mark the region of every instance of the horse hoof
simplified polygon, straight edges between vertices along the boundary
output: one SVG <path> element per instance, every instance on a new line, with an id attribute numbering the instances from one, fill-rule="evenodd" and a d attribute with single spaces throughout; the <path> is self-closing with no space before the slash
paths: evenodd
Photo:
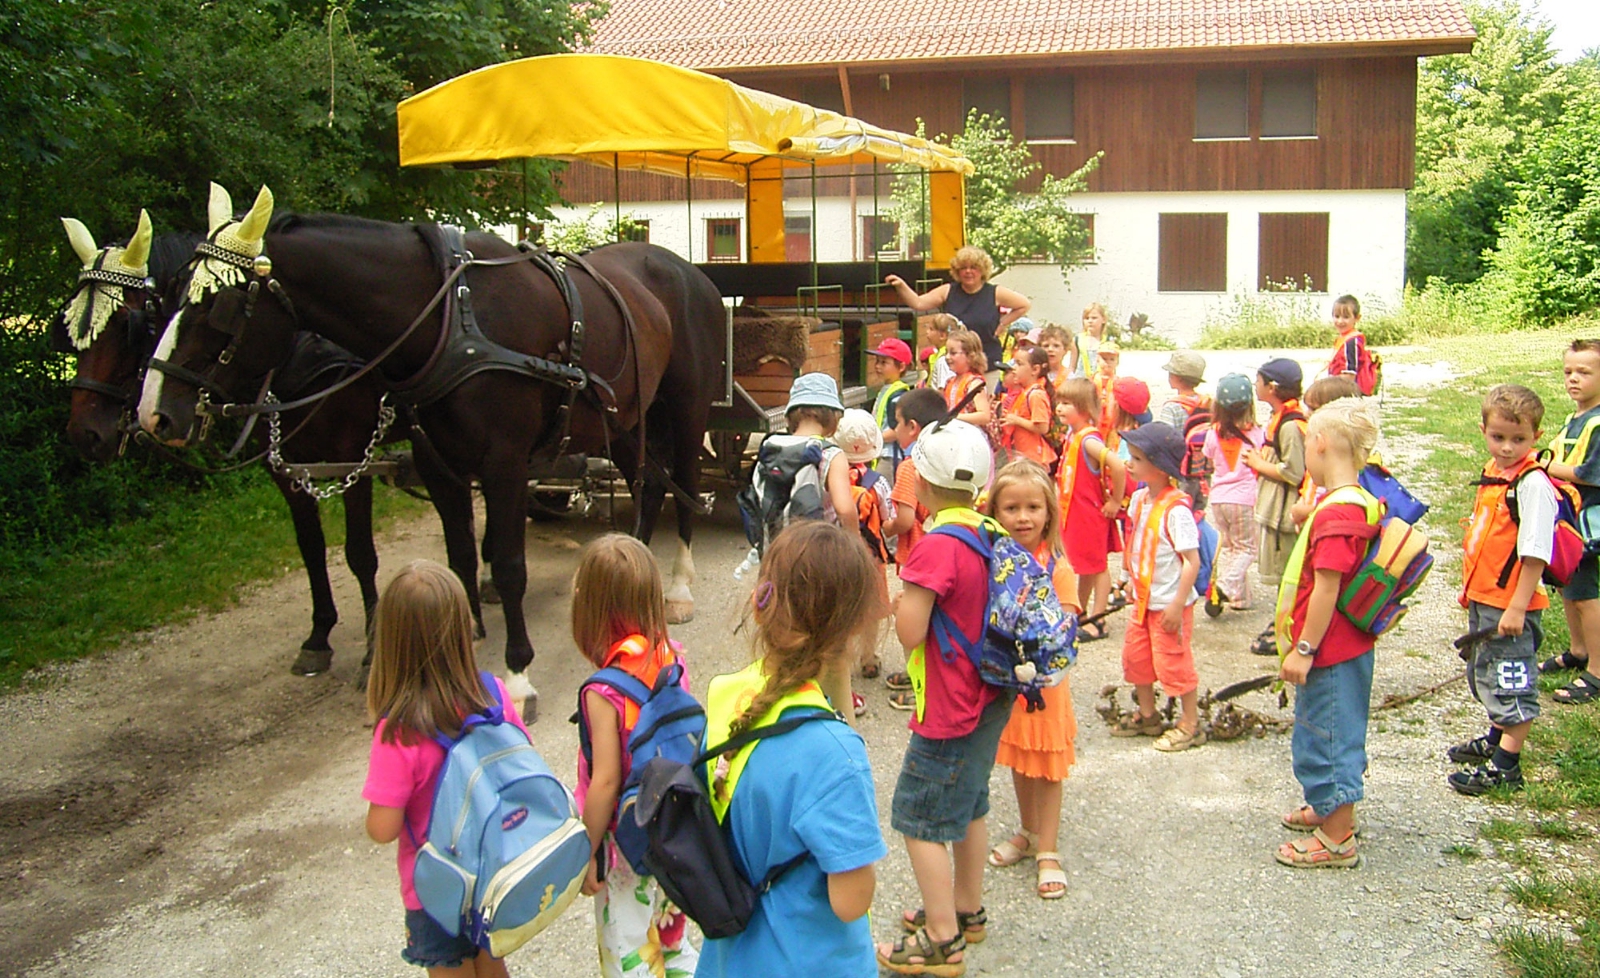
<path id="1" fill-rule="evenodd" d="M 692 621 L 694 616 L 694 601 L 668 600 L 666 604 L 666 617 L 668 624 L 682 624 Z"/>
<path id="2" fill-rule="evenodd" d="M 485 578 L 479 581 L 479 590 L 480 602 L 484 604 L 501 604 L 501 598 L 492 578 Z"/>
<path id="3" fill-rule="evenodd" d="M 510 674 L 505 681 L 508 695 L 511 700 L 520 701 L 519 712 L 525 724 L 531 724 L 537 721 L 538 701 L 538 692 L 522 671 Z"/>
<path id="4" fill-rule="evenodd" d="M 291 666 L 290 670 L 293 674 L 306 677 L 315 676 L 328 671 L 331 667 L 333 652 L 329 650 L 321 651 L 302 648 Z"/>

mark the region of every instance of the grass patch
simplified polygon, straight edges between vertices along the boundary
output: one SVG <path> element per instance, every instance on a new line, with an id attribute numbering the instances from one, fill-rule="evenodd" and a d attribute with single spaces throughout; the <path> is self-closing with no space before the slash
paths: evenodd
<path id="1" fill-rule="evenodd" d="M 1511 881 L 1506 888 L 1514 900 L 1529 909 L 1551 914 L 1561 914 L 1570 922 L 1577 941 L 1570 941 L 1564 935 L 1545 930 L 1523 927 L 1510 928 L 1497 936 L 1497 943 L 1518 974 L 1531 978 L 1575 978 L 1600 974 L 1600 874 L 1592 873 L 1555 878 L 1536 874 L 1527 879 Z"/>
<path id="2" fill-rule="evenodd" d="M 152 506 L 147 518 L 113 526 L 64 553 L 37 558 L 26 571 L 0 579 L 0 687 L 14 686 L 29 670 L 50 662 L 74 659 L 114 647 L 130 633 L 189 618 L 197 612 L 218 610 L 236 602 L 240 586 L 301 567 L 292 524 L 280 494 L 262 469 L 251 469 L 225 484 L 191 492 L 173 491 Z M 375 523 L 380 527 L 399 515 L 423 511 L 428 505 L 380 485 L 374 491 Z M 329 547 L 342 546 L 344 538 L 342 502 L 323 506 L 323 524 Z M 340 609 L 345 620 L 362 613 L 359 606 Z"/>
<path id="3" fill-rule="evenodd" d="M 1533 832 L 1532 827 L 1524 823 L 1501 819 L 1494 819 L 1482 826 L 1479 831 L 1480 837 L 1493 841 L 1502 842 L 1516 842 L 1528 837 Z"/>
<path id="4" fill-rule="evenodd" d="M 1477 846 L 1467 842 L 1456 841 L 1440 849 L 1443 855 L 1451 855 L 1469 861 L 1481 858 L 1483 854 Z"/>

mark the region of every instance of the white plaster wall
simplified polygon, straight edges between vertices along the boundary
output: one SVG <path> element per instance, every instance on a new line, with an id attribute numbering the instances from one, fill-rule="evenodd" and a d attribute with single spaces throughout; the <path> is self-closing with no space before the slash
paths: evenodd
<path id="1" fill-rule="evenodd" d="M 1033 299 L 1033 318 L 1077 323 L 1084 305 L 1104 302 L 1123 323 L 1134 312 L 1146 313 L 1162 334 L 1182 344 L 1196 340 L 1207 315 L 1230 309 L 1241 296 L 1270 301 L 1307 301 L 1257 291 L 1259 214 L 1266 212 L 1329 212 L 1329 294 L 1312 297 L 1326 316 L 1336 295 L 1351 292 L 1371 308 L 1398 307 L 1403 289 L 1406 215 L 1404 190 L 1304 191 L 1083 194 L 1075 200 L 1081 211 L 1095 214 L 1096 262 L 1070 272 L 1065 283 L 1058 268 L 1050 265 L 1016 265 L 997 280 Z M 1159 214 L 1176 212 L 1228 213 L 1228 293 L 1162 293 L 1157 290 Z M 707 201 L 693 205 L 693 242 L 684 202 L 648 202 L 624 204 L 624 212 L 651 222 L 650 240 L 699 262 L 705 260 L 705 219 L 744 216 L 743 201 Z M 848 198 L 817 199 L 818 260 L 850 261 L 861 217 L 873 213 L 870 197 L 860 197 L 852 226 Z M 811 214 L 810 199 L 786 200 L 786 215 Z M 555 209 L 561 219 L 581 219 L 588 207 Z M 879 211 L 887 214 L 888 200 L 882 200 Z"/>

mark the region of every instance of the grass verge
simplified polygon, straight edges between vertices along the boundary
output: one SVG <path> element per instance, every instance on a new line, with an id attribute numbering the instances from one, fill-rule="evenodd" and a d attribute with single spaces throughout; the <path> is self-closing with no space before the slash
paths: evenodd
<path id="1" fill-rule="evenodd" d="M 292 522 L 279 492 L 262 469 L 240 473 L 236 482 L 192 492 L 175 491 L 155 505 L 147 518 L 114 526 L 70 551 L 32 561 L 27 572 L 0 579 L 0 686 L 13 687 L 32 669 L 51 662 L 73 659 L 112 648 L 129 634 L 235 604 L 241 586 L 301 568 Z M 375 490 L 374 523 L 381 528 L 400 515 L 423 512 L 428 505 L 380 484 Z M 342 502 L 323 505 L 323 528 L 330 547 L 342 546 L 345 537 Z M 360 614 L 359 607 L 341 609 L 343 615 Z"/>
<path id="2" fill-rule="evenodd" d="M 1495 792 L 1489 799 L 1519 805 L 1541 814 L 1528 820 L 1496 819 L 1483 826 L 1481 837 L 1494 843 L 1499 855 L 1526 873 L 1506 884 L 1513 899 L 1551 922 L 1547 925 L 1507 928 L 1495 940 L 1515 973 L 1530 978 L 1561 978 L 1600 975 L 1600 873 L 1556 871 L 1548 847 L 1582 843 L 1593 836 L 1592 822 L 1600 812 L 1600 703 L 1568 707 L 1547 699 L 1522 754 L 1527 786 L 1522 793 Z M 1457 377 L 1450 383 L 1422 391 L 1396 390 L 1385 412 L 1385 434 L 1390 443 L 1420 446 L 1431 511 L 1428 526 L 1437 552 L 1460 546 L 1462 531 L 1459 520 L 1470 511 L 1477 477 L 1487 456 L 1479 426 L 1481 397 L 1493 384 L 1519 382 L 1537 391 L 1545 402 L 1545 442 L 1572 407 L 1561 386 L 1561 352 L 1575 333 L 1569 328 L 1505 337 L 1466 336 L 1442 338 L 1404 357 L 1448 363 Z M 1558 597 L 1543 616 L 1546 655 L 1567 647 L 1568 636 Z M 1571 676 L 1541 677 L 1541 688 L 1548 693 Z"/>

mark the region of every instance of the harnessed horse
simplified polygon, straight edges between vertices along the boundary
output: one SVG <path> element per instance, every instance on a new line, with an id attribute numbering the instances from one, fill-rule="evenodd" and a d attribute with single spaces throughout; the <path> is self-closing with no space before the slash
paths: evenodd
<path id="1" fill-rule="evenodd" d="M 67 436 L 85 457 L 104 462 L 121 453 L 137 426 L 132 422 L 146 365 L 156 344 L 162 311 L 175 309 L 186 269 L 201 234 L 166 234 L 150 239 L 148 277 L 107 270 L 114 248 L 97 248 L 80 224 L 71 237 L 84 265 L 73 300 L 86 290 L 104 289 L 115 308 L 96 328 L 82 329 L 64 313 L 52 324 L 52 342 L 57 351 L 77 355 Z M 280 453 L 287 462 L 357 462 L 377 420 L 382 389 L 374 380 L 341 390 L 320 409 L 306 408 L 287 413 L 282 422 L 291 432 Z M 327 570 L 326 546 L 317 499 L 293 486 L 291 476 L 267 466 L 289 509 L 312 595 L 312 628 L 290 670 L 300 675 L 314 675 L 330 669 L 332 652 L 328 636 L 339 618 Z M 359 585 L 369 625 L 377 597 L 376 578 L 378 559 L 373 539 L 371 480 L 362 477 L 345 492 L 346 560 Z M 295 343 L 295 353 L 278 373 L 277 391 L 285 397 L 299 396 L 329 382 L 331 372 L 349 372 L 353 357 L 307 335 Z M 404 425 L 390 430 L 391 438 L 405 438 Z M 257 432 L 252 448 L 263 442 L 263 433 Z"/>
<path id="2" fill-rule="evenodd" d="M 679 621 L 692 614 L 692 539 L 700 454 L 716 378 L 724 314 L 720 294 L 700 271 L 665 248 L 635 243 L 612 244 L 571 262 L 583 270 L 575 275 L 489 234 L 466 234 L 456 261 L 441 264 L 437 228 L 327 215 L 260 218 L 265 192 L 241 225 L 214 233 L 208 260 L 220 260 L 215 240 L 245 243 L 215 289 L 191 295 L 169 322 L 147 375 L 139 412 L 141 427 L 169 445 L 187 442 L 205 411 L 242 414 L 273 409 L 270 405 L 211 405 L 209 395 L 278 360 L 296 328 L 314 331 L 364 358 L 415 411 L 416 422 L 435 451 L 418 453 L 418 469 L 444 525 L 449 561 L 477 607 L 476 557 L 471 536 L 470 479 L 479 479 L 488 511 L 484 546 L 506 618 L 506 668 L 521 674 L 534 659 L 522 608 L 526 579 L 524 546 L 529 458 L 570 450 L 611 457 L 635 491 L 634 534 L 648 543 L 668 489 L 676 495 L 680 545 L 668 592 L 669 613 Z M 270 258 L 253 261 L 242 252 L 251 250 Z"/>

